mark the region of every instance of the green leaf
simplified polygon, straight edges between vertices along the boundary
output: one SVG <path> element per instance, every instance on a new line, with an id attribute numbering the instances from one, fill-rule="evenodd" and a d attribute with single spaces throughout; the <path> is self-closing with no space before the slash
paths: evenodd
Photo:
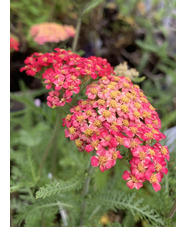
<path id="1" fill-rule="evenodd" d="M 132 78 L 132 80 L 134 83 L 138 83 L 142 82 L 147 78 L 144 76 L 142 77 L 136 78 Z"/>
<path id="2" fill-rule="evenodd" d="M 103 0 L 92 0 L 94 1 L 90 1 L 86 3 L 83 9 L 81 16 L 85 15 L 87 13 L 99 5 Z"/>
<path id="3" fill-rule="evenodd" d="M 157 46 L 152 44 L 150 44 L 146 42 L 140 40 L 136 40 L 136 44 L 141 48 L 147 51 L 152 52 L 157 52 Z"/>
<path id="4" fill-rule="evenodd" d="M 75 190 L 79 188 L 82 183 L 83 179 L 84 178 L 78 177 L 76 177 L 68 181 L 56 180 L 40 188 L 39 191 L 36 192 L 36 199 L 40 198 L 44 198 L 48 197 L 52 195 L 55 195 L 63 193 L 69 191 Z"/>
<path id="5" fill-rule="evenodd" d="M 119 191 L 111 191 L 113 192 L 108 192 L 100 197 L 104 205 L 106 205 L 110 207 L 110 209 L 116 210 L 117 209 L 125 210 L 126 209 L 130 211 L 133 215 L 134 217 L 137 215 L 142 219 L 148 220 L 151 224 L 164 226 L 164 222 L 160 214 L 155 210 L 149 207 L 149 205 L 144 205 L 143 202 L 143 198 L 137 199 L 134 193 L 130 195 Z"/>

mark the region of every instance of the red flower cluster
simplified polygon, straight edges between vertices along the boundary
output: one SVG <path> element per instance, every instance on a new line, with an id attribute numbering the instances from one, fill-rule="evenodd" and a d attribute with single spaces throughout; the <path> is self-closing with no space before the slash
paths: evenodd
<path id="1" fill-rule="evenodd" d="M 19 43 L 14 37 L 10 36 L 10 52 L 11 50 L 18 51 L 19 51 L 19 46 L 20 44 Z"/>
<path id="2" fill-rule="evenodd" d="M 81 79 L 80 76 L 83 77 L 88 76 L 94 79 L 98 77 L 103 77 L 109 75 L 113 73 L 113 69 L 106 59 L 99 57 L 94 57 L 84 58 L 70 51 L 67 51 L 62 49 L 56 48 L 56 52 L 48 53 L 44 54 L 40 53 L 35 53 L 30 56 L 26 58 L 25 62 L 26 66 L 22 67 L 20 71 L 26 70 L 27 75 L 35 76 L 36 73 L 41 71 L 42 69 L 46 69 L 42 76 L 47 89 L 52 89 L 47 98 L 48 102 L 47 101 L 48 106 L 53 107 L 64 106 L 66 102 L 71 102 L 73 93 L 77 94 L 80 90 Z"/>
<path id="3" fill-rule="evenodd" d="M 63 126 L 68 126 L 65 130 L 65 136 L 71 140 L 75 140 L 76 145 L 80 152 L 84 150 L 88 152 L 95 150 L 96 155 L 91 157 L 91 162 L 92 166 L 99 166 L 100 170 L 104 171 L 111 168 L 116 164 L 116 160 L 122 158 L 119 150 L 121 146 L 129 149 L 133 157 L 130 161 L 131 166 L 129 171 L 124 171 L 123 178 L 125 180 L 129 180 L 127 184 L 129 188 L 134 188 L 138 189 L 142 187 L 145 180 L 149 181 L 157 192 L 161 187 L 159 183 L 164 175 L 162 174 L 167 174 L 166 164 L 165 159 L 169 160 L 169 152 L 166 146 L 163 146 L 158 142 L 166 137 L 160 131 L 161 123 L 157 113 L 154 108 L 149 102 L 143 92 L 138 86 L 133 84 L 129 78 L 112 76 L 111 75 L 100 78 L 97 83 L 95 82 L 89 85 L 86 90 L 87 100 L 79 100 L 78 105 L 70 109 L 72 114 L 68 114 L 63 120 Z M 149 146 L 152 142 L 156 142 L 153 146 Z"/>
<path id="4" fill-rule="evenodd" d="M 48 42 L 53 43 L 57 43 L 61 41 L 64 41 L 70 38 L 75 36 L 75 29 L 73 26 L 67 25 L 63 25 L 51 22 L 48 23 L 44 22 L 46 23 L 37 24 L 32 26 L 30 30 L 30 34 L 33 38 L 34 36 L 34 41 L 40 45 L 43 45 Z"/>

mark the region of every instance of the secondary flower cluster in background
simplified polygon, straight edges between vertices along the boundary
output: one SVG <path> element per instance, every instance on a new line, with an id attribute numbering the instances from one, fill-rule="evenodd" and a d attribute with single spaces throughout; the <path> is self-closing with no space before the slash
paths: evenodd
<path id="1" fill-rule="evenodd" d="M 75 29 L 73 26 L 69 25 L 63 25 L 51 22 L 46 22 L 41 24 L 33 25 L 30 29 L 30 34 L 34 39 L 34 41 L 40 45 L 44 45 L 46 43 L 57 43 L 61 41 L 64 41 L 70 38 L 75 36 Z"/>
<path id="2" fill-rule="evenodd" d="M 111 75 L 102 77 L 98 81 L 88 85 L 86 90 L 87 100 L 79 100 L 78 105 L 71 108 L 71 114 L 68 114 L 63 120 L 63 126 L 68 126 L 65 130 L 65 134 L 70 140 L 74 140 L 76 145 L 80 151 L 85 151 L 90 152 L 95 151 L 96 155 L 91 157 L 91 162 L 92 166 L 99 166 L 100 170 L 104 171 L 111 168 L 116 164 L 116 160 L 123 158 L 120 152 L 121 145 L 129 149 L 132 155 L 132 159 L 130 161 L 130 171 L 124 171 L 123 178 L 124 180 L 128 180 L 127 184 L 129 188 L 134 188 L 138 189 L 143 186 L 143 182 L 148 180 L 152 185 L 156 192 L 161 188 L 160 183 L 163 177 L 168 171 L 166 167 L 166 160 L 169 160 L 169 152 L 166 146 L 162 146 L 159 142 L 163 139 L 165 139 L 165 135 L 160 132 L 161 124 L 159 117 L 153 106 L 149 102 L 141 89 L 137 85 L 133 85 L 130 79 L 124 77 L 120 77 Z M 149 145 L 153 143 L 153 146 Z"/>
<path id="3" fill-rule="evenodd" d="M 113 73 L 113 68 L 107 61 L 107 60 L 100 57 L 92 57 L 84 58 L 70 51 L 67 51 L 62 49 L 56 48 L 56 52 L 48 53 L 44 54 L 40 53 L 35 53 L 30 56 L 26 58 L 25 62 L 26 66 L 22 67 L 19 71 L 24 71 L 25 69 L 27 75 L 34 76 L 43 69 L 45 70 L 42 75 L 42 79 L 43 79 L 47 89 L 51 89 L 47 98 L 47 102 L 48 106 L 53 108 L 60 106 L 64 106 L 66 102 L 71 102 L 73 93 L 78 94 L 80 90 L 81 79 L 82 77 L 86 78 L 87 77 L 95 79 L 98 77 L 102 77 L 107 76 Z"/>
<path id="4" fill-rule="evenodd" d="M 10 35 L 10 51 L 19 51 L 19 44 L 20 46 L 19 42 L 14 36 Z"/>

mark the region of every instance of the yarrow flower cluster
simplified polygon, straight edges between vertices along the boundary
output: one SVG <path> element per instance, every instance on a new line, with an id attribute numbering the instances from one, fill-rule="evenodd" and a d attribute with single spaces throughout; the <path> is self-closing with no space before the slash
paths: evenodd
<path id="1" fill-rule="evenodd" d="M 46 89 L 51 89 L 47 98 L 47 102 L 48 106 L 53 108 L 60 106 L 64 106 L 66 102 L 68 103 L 72 101 L 72 97 L 73 93 L 78 94 L 80 90 L 81 78 L 91 78 L 95 79 L 98 77 L 102 77 L 107 76 L 113 73 L 113 68 L 107 61 L 107 60 L 100 57 L 93 57 L 93 56 L 86 58 L 81 57 L 73 52 L 62 49 L 56 48 L 56 52 L 48 53 L 44 54 L 40 53 L 35 53 L 30 56 L 26 58 L 25 62 L 26 66 L 22 67 L 20 70 L 21 72 L 25 70 L 27 75 L 34 76 L 38 71 L 39 73 L 42 69 L 46 69 L 42 75 L 42 79 L 46 85 Z"/>
<path id="2" fill-rule="evenodd" d="M 40 45 L 43 45 L 48 42 L 49 43 L 57 43 L 61 41 L 64 41 L 70 38 L 75 36 L 75 29 L 73 26 L 67 25 L 63 25 L 51 22 L 38 24 L 37 25 L 33 25 L 30 29 L 30 34 L 34 39 L 34 41 Z"/>
<path id="3" fill-rule="evenodd" d="M 15 51 L 19 51 L 19 45 L 20 45 L 18 40 L 12 36 L 10 36 L 10 51 L 13 51 L 11 50 Z"/>
<path id="4" fill-rule="evenodd" d="M 74 141 L 79 151 L 83 151 L 90 152 L 94 151 L 96 153 L 91 158 L 91 164 L 95 167 L 99 167 L 102 172 L 113 167 L 116 163 L 117 159 L 122 159 L 123 155 L 120 148 L 123 146 L 131 152 L 132 158 L 130 161 L 130 171 L 124 171 L 123 176 L 123 180 L 128 180 L 127 185 L 131 189 L 135 187 L 137 190 L 143 186 L 143 182 L 148 181 L 151 183 L 155 191 L 162 189 L 160 183 L 163 177 L 168 171 L 166 167 L 166 160 L 169 160 L 169 152 L 167 146 L 162 146 L 159 142 L 163 139 L 165 139 L 165 135 L 160 132 L 161 124 L 158 114 L 153 106 L 149 102 L 143 92 L 138 85 L 134 85 L 129 78 L 123 77 L 125 76 L 119 77 L 112 75 L 101 77 L 98 81 L 88 85 L 86 90 L 87 100 L 79 100 L 77 105 L 70 109 L 71 113 L 64 118 L 62 125 L 68 127 L 65 130 L 65 136 Z"/>

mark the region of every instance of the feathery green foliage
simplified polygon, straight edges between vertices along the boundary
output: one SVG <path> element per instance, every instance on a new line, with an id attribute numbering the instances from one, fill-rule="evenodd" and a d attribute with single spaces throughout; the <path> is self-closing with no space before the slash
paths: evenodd
<path id="1" fill-rule="evenodd" d="M 48 197 L 52 195 L 56 195 L 79 189 L 79 188 L 82 184 L 84 177 L 80 176 L 76 176 L 76 177 L 68 181 L 64 181 L 56 180 L 48 184 L 43 187 L 40 188 L 39 191 L 36 192 L 36 199 L 40 198 L 44 198 Z"/>

